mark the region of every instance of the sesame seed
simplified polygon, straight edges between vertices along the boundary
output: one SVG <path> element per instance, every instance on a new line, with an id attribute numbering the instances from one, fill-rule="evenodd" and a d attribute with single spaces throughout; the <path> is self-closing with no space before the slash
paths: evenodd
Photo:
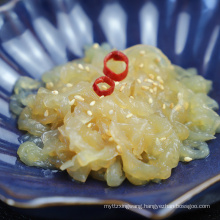
<path id="1" fill-rule="evenodd" d="M 162 109 L 166 109 L 166 105 L 164 103 L 162 106 Z"/>
<path id="2" fill-rule="evenodd" d="M 116 80 L 115 85 L 119 85 L 119 82 L 117 81 Z"/>
<path id="3" fill-rule="evenodd" d="M 107 86 L 103 85 L 102 84 L 102 89 L 107 90 Z"/>
<path id="4" fill-rule="evenodd" d="M 158 86 L 158 83 L 157 82 L 153 82 L 154 87 L 155 86 Z"/>
<path id="5" fill-rule="evenodd" d="M 141 68 L 145 67 L 144 66 L 144 64 L 142 63 L 138 66 Z"/>
<path id="6" fill-rule="evenodd" d="M 157 91 L 157 87 L 154 87 L 153 90 L 156 94 Z"/>
<path id="7" fill-rule="evenodd" d="M 85 69 L 88 73 L 90 70 L 89 66 L 86 66 Z"/>
<path id="8" fill-rule="evenodd" d="M 99 48 L 99 44 L 98 43 L 94 43 L 93 46 L 94 50 L 95 49 Z"/>
<path id="9" fill-rule="evenodd" d="M 134 97 L 132 96 L 129 97 L 132 99 L 134 99 Z"/>
<path id="10" fill-rule="evenodd" d="M 170 106 L 171 110 L 174 106 L 174 103 L 171 103 Z"/>
<path id="11" fill-rule="evenodd" d="M 149 87 L 147 86 L 141 86 L 141 89 L 144 90 L 149 90 Z"/>
<path id="12" fill-rule="evenodd" d="M 95 101 L 91 101 L 93 102 L 90 102 L 90 106 L 94 106 L 95 105 Z"/>
<path id="13" fill-rule="evenodd" d="M 117 145 L 116 148 L 118 152 L 118 153 L 122 153 L 121 146 L 119 145 Z"/>
<path id="14" fill-rule="evenodd" d="M 52 94 L 56 95 L 60 93 L 56 90 L 55 90 L 51 92 L 53 93 Z"/>
<path id="15" fill-rule="evenodd" d="M 112 136 L 110 130 L 106 130 L 106 134 L 111 137 Z"/>
<path id="16" fill-rule="evenodd" d="M 183 93 L 178 92 L 177 96 L 179 100 L 180 99 L 183 97 L 182 94 Z"/>
<path id="17" fill-rule="evenodd" d="M 115 112 L 113 110 L 109 110 L 109 114 L 111 115 Z"/>
<path id="18" fill-rule="evenodd" d="M 87 114 L 90 116 L 92 116 L 92 112 L 89 110 L 88 109 Z"/>
<path id="19" fill-rule="evenodd" d="M 145 53 L 144 49 L 143 51 L 142 49 L 139 53 L 140 55 L 144 55 Z"/>
<path id="20" fill-rule="evenodd" d="M 155 57 L 155 62 L 159 63 L 161 60 L 161 58 L 157 57 L 156 59 Z"/>
<path id="21" fill-rule="evenodd" d="M 189 103 L 187 102 L 185 102 L 184 105 L 185 110 L 187 110 L 189 106 Z"/>
<path id="22" fill-rule="evenodd" d="M 153 94 L 154 90 L 152 89 L 148 90 L 151 91 L 149 92 Z"/>
<path id="23" fill-rule="evenodd" d="M 84 101 L 84 98 L 83 97 L 79 95 L 75 95 L 74 98 L 79 101 Z"/>
<path id="24" fill-rule="evenodd" d="M 84 69 L 83 65 L 82 64 L 78 64 L 78 68 L 82 70 Z"/>
<path id="25" fill-rule="evenodd" d="M 126 118 L 129 118 L 133 116 L 133 115 L 134 114 L 130 113 L 126 115 Z"/>
<path id="26" fill-rule="evenodd" d="M 156 77 L 159 82 L 163 84 L 164 83 L 163 79 L 159 76 Z"/>
<path id="27" fill-rule="evenodd" d="M 193 161 L 192 160 L 192 158 L 190 157 L 184 157 L 184 161 L 187 162 Z"/>
<path id="28" fill-rule="evenodd" d="M 175 111 L 179 111 L 182 107 L 182 106 L 178 104 L 178 106 L 177 104 L 174 108 Z"/>
<path id="29" fill-rule="evenodd" d="M 146 82 L 153 83 L 155 82 L 151 79 L 146 78 L 144 81 Z"/>
<path id="30" fill-rule="evenodd" d="M 49 111 L 47 109 L 44 113 L 44 115 L 46 118 L 49 114 Z"/>
<path id="31" fill-rule="evenodd" d="M 159 85 L 159 88 L 162 90 L 164 90 L 164 86 L 163 85 Z"/>
<path id="32" fill-rule="evenodd" d="M 71 105 L 71 106 L 75 103 L 75 99 L 71 99 L 73 100 L 69 101 L 69 105 Z"/>
<path id="33" fill-rule="evenodd" d="M 149 78 L 153 80 L 155 78 L 153 74 L 149 74 Z"/>
<path id="34" fill-rule="evenodd" d="M 73 84 L 69 83 L 68 84 L 67 82 L 66 87 L 70 87 L 69 88 L 73 86 Z"/>
<path id="35" fill-rule="evenodd" d="M 92 125 L 92 123 L 89 123 L 87 126 L 89 129 Z"/>
<path id="36" fill-rule="evenodd" d="M 160 141 L 163 141 L 167 139 L 166 137 L 162 137 L 161 139 L 160 137 Z"/>
<path id="37" fill-rule="evenodd" d="M 156 144 L 156 145 L 160 145 L 161 143 L 159 139 L 160 138 L 156 138 L 156 142 L 155 140 Z"/>
<path id="38" fill-rule="evenodd" d="M 149 104 L 152 104 L 153 103 L 153 99 L 151 98 L 148 99 Z"/>
<path id="39" fill-rule="evenodd" d="M 106 134 L 103 134 L 101 135 L 102 139 L 106 140 L 107 137 Z"/>
<path id="40" fill-rule="evenodd" d="M 122 85 L 119 90 L 121 92 L 124 90 L 125 86 L 126 85 Z"/>
<path id="41" fill-rule="evenodd" d="M 50 82 L 46 83 L 47 88 L 52 88 L 54 86 L 53 82 Z"/>
<path id="42" fill-rule="evenodd" d="M 110 137 L 108 140 L 111 142 L 112 141 L 114 141 L 113 137 Z"/>
<path id="43" fill-rule="evenodd" d="M 100 99 L 104 98 L 104 95 L 103 95 L 99 97 Z"/>
<path id="44" fill-rule="evenodd" d="M 140 85 L 141 81 L 140 78 L 139 80 L 138 78 L 137 81 Z"/>

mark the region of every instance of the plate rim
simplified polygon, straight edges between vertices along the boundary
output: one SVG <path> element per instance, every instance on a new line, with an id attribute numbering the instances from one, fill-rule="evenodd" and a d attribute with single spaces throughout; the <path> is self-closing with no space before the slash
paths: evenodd
<path id="1" fill-rule="evenodd" d="M 68 206 L 74 206 L 81 205 L 85 206 L 90 205 L 103 205 L 115 204 L 122 205 L 126 204 L 131 205 L 136 205 L 122 200 L 104 199 L 84 197 L 70 196 L 71 197 L 63 196 L 52 196 L 42 197 L 30 199 L 25 202 L 18 202 L 14 196 L 14 198 L 10 198 L 14 193 L 9 187 L 5 187 L 0 184 L 0 190 L 6 194 L 0 193 L 0 200 L 11 207 L 25 209 L 36 209 L 49 207 Z M 148 218 L 155 219 L 163 219 L 168 217 L 172 215 L 177 208 L 174 207 L 182 204 L 187 201 L 188 201 L 206 189 L 207 189 L 218 182 L 220 182 L 220 174 L 217 174 L 194 187 L 175 199 L 166 205 L 173 208 L 158 208 L 158 212 L 154 213 L 146 209 L 129 208 L 129 210 L 133 212 L 141 215 Z M 0 8 L 0 13 L 4 13 L 6 11 L 10 10 L 15 7 L 16 4 L 23 0 L 11 0 L 8 2 L 3 4 Z"/>
<path id="2" fill-rule="evenodd" d="M 108 205 L 112 204 L 123 205 L 136 205 L 122 200 L 104 199 L 84 197 L 70 196 L 72 197 L 62 196 L 54 196 L 42 197 L 31 199 L 26 202 L 19 202 L 15 201 L 16 199 L 11 198 L 7 198 L 8 192 L 13 196 L 13 192 L 7 187 L 2 187 L 0 184 L 0 188 L 6 195 L 5 197 L 1 192 L 0 196 L 0 200 L 8 205 L 16 208 L 27 209 L 34 209 L 51 207 L 64 206 L 71 206 L 84 205 L 82 206 L 91 205 Z M 155 219 L 163 219 L 168 217 L 172 215 L 177 208 L 176 206 L 180 205 L 189 200 L 211 186 L 220 181 L 220 174 L 217 175 L 203 182 L 189 190 L 166 205 L 170 208 L 159 208 L 157 213 L 154 213 L 146 209 L 129 208 L 129 210 L 136 213 L 148 218 Z"/>

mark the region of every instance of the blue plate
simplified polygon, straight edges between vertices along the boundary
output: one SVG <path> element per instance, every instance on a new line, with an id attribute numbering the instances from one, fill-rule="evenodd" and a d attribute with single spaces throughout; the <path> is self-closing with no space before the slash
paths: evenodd
<path id="1" fill-rule="evenodd" d="M 213 81 L 213 90 L 210 95 L 220 103 L 220 4 L 219 0 L 183 1 L 168 0 L 160 1 L 104 1 L 98 0 L 94 1 L 48 0 L 23 1 L 15 0 L 0 7 L 0 199 L 10 205 L 22 208 L 39 208 L 48 206 L 67 205 L 110 204 L 121 204 L 140 205 L 136 207 L 128 206 L 131 210 L 147 217 L 165 217 L 172 213 L 176 205 L 183 203 L 213 184 L 220 180 L 220 138 L 218 134 L 216 139 L 208 142 L 211 152 L 206 159 L 193 161 L 188 164 L 181 163 L 174 169 L 170 178 L 160 184 L 153 183 L 143 186 L 134 186 L 126 181 L 118 188 L 110 188 L 105 183 L 90 179 L 84 184 L 73 182 L 65 172 L 28 167 L 19 161 L 16 152 L 19 145 L 19 137 L 23 134 L 17 128 L 15 119 L 9 111 L 9 101 L 15 81 L 21 76 L 25 75 L 40 79 L 41 74 L 55 66 L 76 58 L 83 56 L 83 45 L 95 42 L 108 42 L 114 47 L 121 49 L 140 43 L 153 45 L 159 47 L 169 58 L 172 62 L 185 68 L 190 67 L 196 67 L 201 75 Z M 164 204 L 173 206 L 162 208 Z"/>

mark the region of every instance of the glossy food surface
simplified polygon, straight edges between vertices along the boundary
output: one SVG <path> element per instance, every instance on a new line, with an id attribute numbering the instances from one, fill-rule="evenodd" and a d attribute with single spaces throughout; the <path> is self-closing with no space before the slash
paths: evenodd
<path id="1" fill-rule="evenodd" d="M 195 67 L 200 74 L 213 81 L 213 89 L 209 95 L 220 103 L 220 52 L 219 14 L 220 6 L 219 1 L 202 0 L 198 1 L 135 1 L 104 1 L 51 1 L 47 0 L 29 1 L 17 1 L 14 7 L 5 7 L 0 10 L 0 99 L 0 177 L 1 181 L 0 188 L 1 199 L 9 204 L 19 206 L 38 206 L 44 204 L 73 203 L 98 203 L 115 200 L 128 202 L 134 204 L 168 204 L 175 200 L 180 203 L 184 201 L 219 179 L 216 175 L 220 173 L 220 163 L 219 134 L 215 140 L 209 141 L 210 155 L 203 160 L 193 161 L 189 164 L 180 163 L 174 171 L 172 176 L 161 184 L 152 183 L 143 187 L 134 186 L 125 181 L 121 187 L 112 189 L 106 186 L 106 184 L 89 178 L 85 185 L 70 181 L 69 177 L 64 173 L 25 166 L 17 157 L 17 150 L 20 143 L 18 139 L 23 133 L 17 130 L 15 119 L 11 117 L 9 110 L 9 99 L 18 76 L 30 76 L 40 80 L 42 74 L 53 67 L 83 56 L 83 46 L 88 43 L 99 42 L 97 43 L 108 42 L 113 47 L 123 49 L 140 43 L 156 46 L 164 52 L 172 62 L 185 68 Z M 134 210 L 147 216 L 154 214 L 161 215 L 169 213 L 171 209 L 148 209 Z M 214 177 L 197 190 L 193 190 L 196 186 Z"/>

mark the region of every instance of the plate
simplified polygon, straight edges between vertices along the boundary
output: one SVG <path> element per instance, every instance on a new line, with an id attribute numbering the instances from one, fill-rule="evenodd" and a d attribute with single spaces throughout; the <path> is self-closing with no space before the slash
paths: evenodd
<path id="1" fill-rule="evenodd" d="M 156 218 L 163 218 L 171 214 L 179 204 L 183 203 L 220 180 L 220 135 L 214 140 L 208 142 L 211 153 L 207 158 L 190 162 L 189 164 L 181 163 L 172 171 L 172 176 L 160 184 L 152 183 L 142 186 L 134 186 L 126 181 L 118 188 L 110 188 L 105 183 L 90 179 L 84 184 L 72 181 L 65 172 L 28 167 L 19 161 L 16 154 L 19 144 L 19 138 L 23 133 L 17 129 L 16 120 L 9 111 L 9 102 L 13 87 L 19 76 L 29 76 L 39 79 L 41 74 L 55 66 L 83 56 L 83 48 L 86 44 L 107 42 L 113 47 L 121 49 L 140 43 L 159 47 L 169 58 L 172 62 L 185 68 L 196 67 L 201 75 L 213 81 L 213 90 L 209 95 L 220 103 L 220 29 L 219 20 L 220 2 L 216 0 L 180 1 L 171 0 L 157 1 L 105 1 L 98 0 L 94 1 L 48 0 L 39 0 L 33 1 L 23 0 L 14 0 L 0 7 L 0 199 L 11 206 L 22 208 L 40 208 L 50 206 L 81 205 L 86 210 L 87 205 L 109 205 L 105 208 L 112 208 L 112 204 L 119 205 L 127 204 L 126 208 L 147 217 Z"/>

